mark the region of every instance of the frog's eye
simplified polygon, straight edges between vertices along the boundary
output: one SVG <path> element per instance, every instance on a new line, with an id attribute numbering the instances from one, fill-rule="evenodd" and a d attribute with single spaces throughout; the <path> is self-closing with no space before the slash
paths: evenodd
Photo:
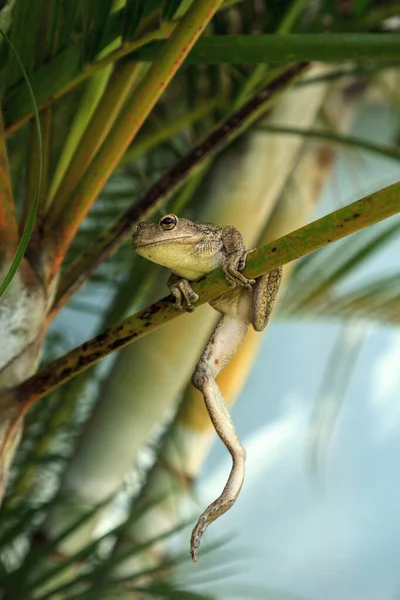
<path id="1" fill-rule="evenodd" d="M 167 214 L 160 218 L 159 223 L 160 226 L 165 230 L 172 230 L 176 227 L 178 222 L 178 218 L 175 215 L 171 214 Z"/>

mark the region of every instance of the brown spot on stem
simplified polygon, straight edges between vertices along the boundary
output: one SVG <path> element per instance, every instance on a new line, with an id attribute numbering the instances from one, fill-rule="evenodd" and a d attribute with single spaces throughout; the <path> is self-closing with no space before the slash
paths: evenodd
<path id="1" fill-rule="evenodd" d="M 132 333 L 132 334 L 123 338 L 116 340 L 109 344 L 108 349 L 113 350 L 114 350 L 128 343 L 136 337 L 138 336 L 138 333 Z"/>
<path id="2" fill-rule="evenodd" d="M 73 370 L 69 367 L 67 368 L 65 368 L 61 371 L 60 376 L 61 379 L 67 378 L 71 375 L 72 371 Z"/>
<path id="3" fill-rule="evenodd" d="M 97 341 L 95 342 L 103 342 L 107 337 L 107 333 L 104 332 L 96 336 L 95 340 Z"/>

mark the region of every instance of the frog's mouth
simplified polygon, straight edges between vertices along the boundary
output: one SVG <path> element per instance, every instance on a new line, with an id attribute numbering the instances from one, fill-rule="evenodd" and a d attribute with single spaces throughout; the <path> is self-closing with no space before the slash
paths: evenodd
<path id="1" fill-rule="evenodd" d="M 133 237 L 133 241 L 132 244 L 135 249 L 138 249 L 151 246 L 166 245 L 170 243 L 177 242 L 182 241 L 180 240 L 190 239 L 193 237 L 189 235 L 185 235 L 187 236 L 183 236 L 172 238 L 156 241 L 152 241 L 145 243 L 140 243 L 139 240 L 137 242 Z"/>

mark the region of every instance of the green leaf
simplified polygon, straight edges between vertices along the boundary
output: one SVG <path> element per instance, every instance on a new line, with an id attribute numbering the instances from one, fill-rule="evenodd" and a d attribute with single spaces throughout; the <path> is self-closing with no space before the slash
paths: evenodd
<path id="1" fill-rule="evenodd" d="M 333 62 L 347 60 L 386 60 L 393 59 L 400 60 L 400 43 L 398 34 L 303 34 L 276 35 L 232 35 L 208 36 L 200 38 L 186 58 L 186 62 L 200 64 L 213 64 L 274 63 L 279 64 L 300 61 L 308 61 Z M 152 61 L 163 46 L 164 42 L 153 42 L 152 44 L 132 54 L 135 60 L 144 61 Z"/>
<path id="2" fill-rule="evenodd" d="M 289 291 L 288 303 L 297 308 L 312 305 L 329 293 L 333 285 L 341 281 L 374 254 L 380 248 L 398 235 L 400 228 L 400 223 L 398 219 L 394 219 L 375 233 L 370 231 L 360 232 L 331 249 L 327 248 L 320 252 L 305 258 L 299 264 L 294 276 L 293 283 Z M 321 261 L 323 261 L 324 267 L 321 271 Z M 329 255 L 329 260 L 325 259 Z"/>
<path id="3" fill-rule="evenodd" d="M 71 559 L 66 560 L 44 572 L 37 570 L 37 565 L 45 558 L 51 555 L 64 540 L 68 539 L 68 537 L 89 521 L 101 510 L 110 503 L 113 497 L 109 497 L 92 507 L 70 525 L 66 527 L 56 536 L 34 551 L 28 554 L 27 558 L 18 570 L 11 574 L 11 578 L 23 579 L 27 578 L 27 574 L 33 571 L 39 576 L 33 585 L 47 580 L 49 573 L 52 575 L 54 570 L 55 573 L 65 568 L 65 563 Z M 56 501 L 53 500 L 52 507 L 56 506 Z"/>
<path id="4" fill-rule="evenodd" d="M 42 141 L 39 114 L 36 102 L 29 79 L 16 49 L 3 30 L 0 30 L 0 34 L 4 37 L 7 43 L 14 54 L 20 67 L 28 89 L 33 108 L 38 137 L 39 164 L 38 183 L 36 194 L 29 213 L 25 229 L 22 236 L 14 258 L 8 271 L 0 287 L 0 298 L 2 297 L 10 284 L 24 256 L 26 250 L 28 246 L 34 225 L 39 202 L 41 186 L 43 166 L 42 155 Z"/>
<path id="5" fill-rule="evenodd" d="M 394 146 L 389 146 L 369 141 L 363 138 L 328 131 L 313 129 L 299 129 L 291 127 L 262 125 L 259 129 L 263 131 L 268 131 L 272 133 L 277 133 L 285 135 L 298 135 L 305 138 L 320 139 L 347 146 L 357 149 L 365 150 L 379 154 L 387 158 L 391 158 L 396 160 L 400 160 L 400 147 Z"/>
<path id="6" fill-rule="evenodd" d="M 24 506 L 6 510 L 2 509 L 0 516 L 2 522 L 1 527 L 0 546 L 1 552 L 6 552 L 12 543 L 30 530 L 33 524 L 37 519 L 38 515 L 42 515 L 50 504 L 48 503 L 37 506 L 29 507 Z"/>
<path id="7" fill-rule="evenodd" d="M 317 394 L 308 434 L 309 442 L 306 446 L 308 453 L 308 462 L 313 475 L 318 476 L 329 445 L 339 414 L 342 403 L 349 386 L 364 340 L 365 329 L 358 326 L 356 330 L 353 323 L 347 323 L 340 331 L 327 362 L 324 374 Z"/>
<path id="8" fill-rule="evenodd" d="M 187 523 L 180 523 L 179 525 L 139 545 L 135 546 L 127 553 L 120 557 L 111 556 L 108 560 L 103 561 L 92 570 L 76 577 L 60 585 L 57 583 L 55 587 L 47 590 L 42 594 L 37 595 L 38 600 L 46 600 L 61 592 L 78 586 L 78 590 L 83 583 L 89 583 L 91 589 L 97 585 L 102 589 L 104 584 L 103 580 L 106 574 L 110 572 L 112 568 L 124 559 L 140 552 L 156 543 L 160 540 L 166 539 L 187 526 Z M 29 589 L 39 588 L 43 585 L 51 582 L 53 578 L 64 572 L 74 564 L 87 559 L 95 554 L 101 541 L 112 536 L 117 532 L 122 530 L 128 525 L 127 521 L 101 537 L 89 543 L 77 552 L 48 570 L 44 573 L 40 572 L 38 578 L 31 583 Z M 159 497 L 139 509 L 133 514 L 129 522 L 132 523 L 158 502 L 160 502 Z M 127 579 L 132 580 L 141 578 L 142 572 L 133 574 Z M 156 572 L 165 568 L 165 563 L 151 569 Z M 167 562 L 173 564 L 179 559 L 175 558 Z M 110 579 L 110 584 L 114 585 L 117 581 Z"/>

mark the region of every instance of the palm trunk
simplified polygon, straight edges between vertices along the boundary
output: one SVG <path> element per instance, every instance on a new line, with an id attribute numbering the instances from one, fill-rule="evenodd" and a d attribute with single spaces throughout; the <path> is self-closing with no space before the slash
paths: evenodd
<path id="1" fill-rule="evenodd" d="M 18 444 L 22 431 L 23 420 L 19 411 L 19 406 L 12 393 L 12 388 L 34 373 L 41 356 L 42 343 L 45 331 L 45 319 L 49 301 L 48 294 L 40 278 L 25 258 L 1 301 L 0 306 L 0 330 L 2 334 L 2 343 L 0 349 L 0 396 L 1 408 L 0 445 L 3 457 L 0 470 L 0 501 L 4 494 L 9 468 Z M 1 281 L 8 270 L 8 265 L 4 265 L 0 275 Z"/>

